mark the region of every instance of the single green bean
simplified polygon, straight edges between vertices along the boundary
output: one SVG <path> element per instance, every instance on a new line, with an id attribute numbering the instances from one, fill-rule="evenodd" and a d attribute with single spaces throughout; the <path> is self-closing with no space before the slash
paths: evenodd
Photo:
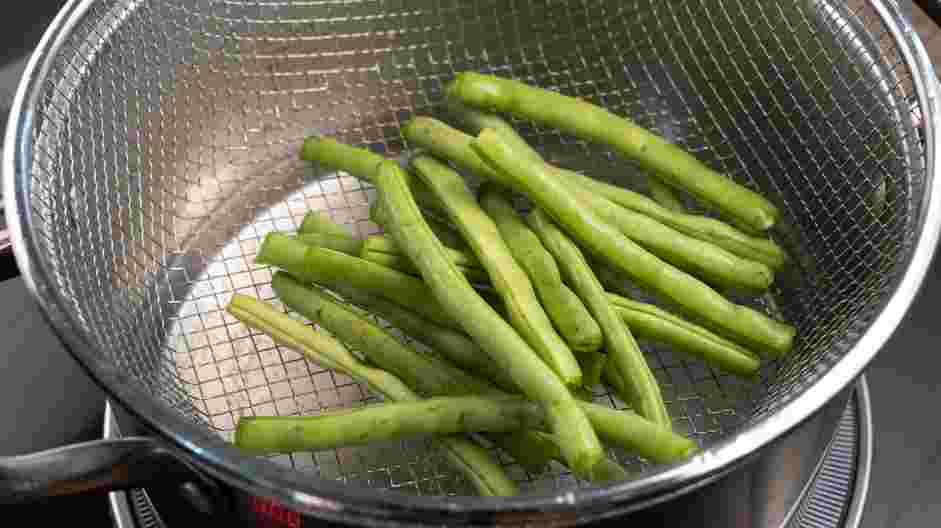
<path id="1" fill-rule="evenodd" d="M 372 262 L 406 273 L 413 275 L 420 275 L 417 268 L 406 256 L 399 254 L 397 255 L 378 251 L 364 250 L 360 252 L 360 258 Z M 458 270 L 466 276 L 471 282 L 480 283 L 489 281 L 489 277 L 485 271 L 478 267 L 469 267 L 465 265 L 455 264 Z"/>
<path id="2" fill-rule="evenodd" d="M 673 186 L 685 190 L 698 199 L 739 222 L 763 231 L 774 225 L 780 215 L 778 209 L 763 196 L 711 169 L 688 152 L 643 128 L 626 118 L 618 116 L 592 103 L 509 79 L 469 72 L 459 74 L 446 88 L 447 96 L 477 108 L 506 112 L 557 128 L 580 137 L 610 146 L 625 156 L 636 160 Z"/>
<path id="3" fill-rule="evenodd" d="M 670 345 L 676 350 L 698 358 L 729 373 L 748 378 L 754 377 L 761 365 L 761 360 L 748 350 L 731 341 L 720 336 L 705 328 L 674 315 L 654 305 L 631 300 L 612 293 L 606 293 L 608 301 L 618 315 L 631 330 L 638 337 Z"/>
<path id="4" fill-rule="evenodd" d="M 506 397 L 463 396 L 459 397 L 434 397 L 412 402 L 385 403 L 309 416 L 280 416 L 244 417 L 239 420 L 235 435 L 235 444 L 239 447 L 259 454 L 288 453 L 302 451 L 315 451 L 432 434 L 439 435 L 485 432 L 514 432 L 542 426 L 543 419 L 539 408 L 523 399 Z"/>
<path id="5" fill-rule="evenodd" d="M 602 286 L 579 248 L 550 218 L 543 210 L 535 208 L 527 216 L 527 221 L 559 263 L 567 280 L 582 299 L 603 329 L 606 347 L 612 366 L 626 382 L 628 400 L 640 415 L 667 428 L 672 427 L 672 420 L 667 410 L 658 384 L 632 334 L 613 310 Z"/>
<path id="6" fill-rule="evenodd" d="M 446 435 L 460 433 L 488 432 L 503 433 L 545 428 L 545 411 L 533 402 L 519 396 L 485 396 L 437 397 L 420 400 L 384 403 L 310 416 L 245 417 L 239 420 L 234 441 L 238 447 L 260 454 L 284 453 L 322 450 L 381 441 L 397 440 L 422 435 Z M 618 410 L 586 402 L 581 408 L 597 419 L 598 432 L 616 445 L 625 447 L 657 463 L 668 463 L 684 459 L 696 450 L 696 445 L 688 439 L 641 418 L 632 412 Z"/>
<path id="7" fill-rule="evenodd" d="M 272 279 L 272 287 L 280 300 L 291 309 L 324 327 L 341 341 L 359 351 L 373 364 L 397 376 L 410 387 L 426 396 L 442 394 L 460 395 L 465 394 L 482 394 L 495 391 L 495 387 L 436 357 L 422 353 L 398 339 L 365 317 L 344 306 L 319 289 L 306 287 L 284 272 L 277 272 Z"/>
<path id="8" fill-rule="evenodd" d="M 227 311 L 245 324 L 266 334 L 280 344 L 294 349 L 321 366 L 342 372 L 366 384 L 389 399 L 395 401 L 414 401 L 420 398 L 399 379 L 385 371 L 367 366 L 358 361 L 338 340 L 323 334 L 256 299 L 235 293 L 227 306 Z M 436 438 L 437 442 L 453 465 L 472 482 L 480 494 L 487 496 L 505 496 L 518 494 L 518 487 L 506 474 L 501 466 L 494 461 L 486 450 L 465 438 L 454 435 Z"/>
<path id="9" fill-rule="evenodd" d="M 421 279 L 381 265 L 325 248 L 310 246 L 281 233 L 274 232 L 267 234 L 256 256 L 256 262 L 278 267 L 303 282 L 320 284 L 329 288 L 336 285 L 347 285 L 376 295 L 380 295 L 408 307 L 434 322 L 461 331 L 463 327 L 453 318 L 445 314 L 440 305 L 432 299 L 430 290 Z"/>
<path id="10" fill-rule="evenodd" d="M 602 332 L 594 318 L 579 298 L 563 283 L 561 274 L 554 258 L 545 248 L 539 238 L 523 221 L 502 190 L 490 183 L 485 183 L 480 192 L 480 206 L 493 219 L 515 260 L 527 274 L 543 307 L 560 335 L 564 338 L 573 351 L 589 353 L 597 351 L 602 345 Z"/>
<path id="11" fill-rule="evenodd" d="M 374 153 L 367 149 L 344 144 L 326 136 L 310 136 L 305 139 L 301 152 L 301 158 L 306 161 L 315 162 L 332 169 L 346 172 L 355 177 L 373 183 L 378 165 L 387 158 Z M 421 206 L 431 210 L 438 210 L 441 206 L 434 197 L 424 187 L 422 183 L 406 172 L 410 187 Z"/>
<path id="12" fill-rule="evenodd" d="M 341 236 L 319 233 L 308 232 L 298 234 L 297 239 L 305 244 L 309 245 L 322 247 L 355 256 L 359 255 L 362 249 L 363 241 L 349 236 Z"/>
<path id="13" fill-rule="evenodd" d="M 511 251 L 495 223 L 480 206 L 468 188 L 463 178 L 446 165 L 431 157 L 419 156 L 411 161 L 418 175 L 443 205 L 452 221 L 458 228 L 489 276 L 492 284 L 503 300 L 513 326 L 567 386 L 579 386 L 583 380 L 581 370 L 571 350 L 557 333 L 539 300 L 526 273 L 515 260 Z"/>
<path id="14" fill-rule="evenodd" d="M 600 218 L 618 229 L 622 234 L 664 260 L 714 284 L 750 292 L 765 291 L 773 280 L 773 271 L 762 263 L 740 257 L 714 244 L 683 233 L 648 216 L 623 207 L 588 189 L 586 185 L 567 185 L 567 190 Z M 403 127 L 403 133 L 409 141 L 482 177 L 492 181 L 498 178 L 471 148 L 472 137 L 440 121 L 425 117 L 416 117 Z M 513 152 L 534 164 L 551 167 L 543 163 L 538 153 L 507 125 L 494 131 Z M 552 167 L 551 176 L 566 182 L 588 178 L 568 170 Z"/>
<path id="15" fill-rule="evenodd" d="M 501 369 L 505 370 L 524 394 L 544 408 L 549 430 L 559 438 L 566 463 L 576 475 L 590 476 L 593 467 L 604 457 L 603 449 L 591 424 L 566 386 L 547 364 L 542 361 L 522 337 L 476 292 L 448 259 L 442 245 L 425 222 L 411 193 L 401 167 L 394 163 L 383 163 L 377 175 L 378 194 L 390 214 L 389 230 L 399 245 L 420 269 L 432 292 L 432 297 L 454 318 L 460 321 L 464 329 Z M 441 198 L 449 192 L 441 193 L 444 182 L 438 181 L 431 189 Z M 462 234 L 470 240 L 470 229 L 463 229 Z M 468 191 L 461 180 L 461 186 L 455 192 Z M 454 211 L 453 207 L 444 202 L 449 211 Z M 474 252 L 483 261 L 479 249 Z"/>
<path id="16" fill-rule="evenodd" d="M 350 302 L 362 307 L 388 322 L 395 327 L 445 357 L 456 365 L 492 382 L 507 392 L 519 392 L 512 379 L 502 370 L 464 333 L 437 324 L 393 302 L 378 296 L 364 294 L 352 288 L 340 288 L 339 293 Z"/>
<path id="17" fill-rule="evenodd" d="M 498 182 L 525 193 L 557 223 L 589 250 L 602 257 L 636 282 L 707 322 L 714 329 L 738 342 L 755 346 L 777 356 L 787 353 L 792 347 L 795 329 L 749 307 L 733 303 L 701 281 L 666 262 L 642 248 L 599 217 L 593 210 L 584 207 L 565 185 L 552 176 L 553 169 L 515 155 L 512 149 L 502 141 L 498 134 L 485 130 L 473 141 L 472 146 L 479 155 L 492 165 L 494 174 L 498 174 Z"/>
<path id="18" fill-rule="evenodd" d="M 352 234 L 348 229 L 333 221 L 325 212 L 312 210 L 306 214 L 299 229 L 299 233 L 312 233 L 352 238 Z"/>

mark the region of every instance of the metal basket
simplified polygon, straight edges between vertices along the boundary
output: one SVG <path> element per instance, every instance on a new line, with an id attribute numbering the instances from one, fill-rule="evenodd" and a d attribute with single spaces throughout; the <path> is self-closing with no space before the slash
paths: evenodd
<path id="1" fill-rule="evenodd" d="M 113 394 L 226 480 L 242 480 L 297 507 L 312 501 L 432 510 L 501 509 L 639 498 L 682 488 L 732 466 L 807 418 L 854 379 L 896 327 L 920 285 L 935 247 L 940 224 L 935 176 L 938 108 L 934 74 L 922 47 L 894 4 L 879 1 L 629 0 L 414 0 L 113 0 L 71 2 L 50 29 L 31 63 L 16 100 L 4 158 L 8 213 L 21 269 L 47 314 L 74 353 Z M 398 127 L 413 114 L 439 114 L 443 83 L 463 69 L 495 73 L 592 100 L 682 145 L 711 166 L 768 196 L 784 213 L 778 240 L 797 256 L 795 268 L 778 278 L 776 291 L 761 304 L 798 327 L 797 347 L 789 356 L 764 368 L 758 382 L 743 382 L 665 348 L 643 344 L 678 431 L 695 439 L 705 450 L 675 466 L 652 465 L 626 453 L 613 453 L 635 473 L 631 480 L 601 487 L 580 481 L 561 468 L 532 475 L 495 450 L 526 493 L 512 499 L 480 499 L 424 440 L 260 459 L 241 453 L 227 443 L 240 415 L 302 414 L 376 399 L 361 384 L 320 367 L 242 325 L 223 310 L 236 291 L 274 301 L 269 269 L 253 262 L 261 238 L 270 231 L 294 231 L 307 210 L 324 210 L 362 236 L 379 231 L 367 218 L 374 189 L 349 175 L 325 172 L 297 157 L 303 137 L 317 132 L 394 157 L 408 150 Z M 625 186 L 643 185 L 643 172 L 632 162 L 553 130 L 517 121 L 519 129 L 539 150 L 566 166 Z M 595 400 L 624 406 L 599 388 Z"/>

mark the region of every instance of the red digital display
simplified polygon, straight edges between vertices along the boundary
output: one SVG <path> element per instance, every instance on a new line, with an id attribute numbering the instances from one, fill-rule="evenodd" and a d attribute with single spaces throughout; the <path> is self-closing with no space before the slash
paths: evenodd
<path id="1" fill-rule="evenodd" d="M 292 528 L 301 528 L 302 524 L 302 516 L 298 513 L 287 508 L 271 500 L 257 497 L 252 497 L 251 502 L 251 508 L 258 518 L 259 525 L 269 527 Z"/>

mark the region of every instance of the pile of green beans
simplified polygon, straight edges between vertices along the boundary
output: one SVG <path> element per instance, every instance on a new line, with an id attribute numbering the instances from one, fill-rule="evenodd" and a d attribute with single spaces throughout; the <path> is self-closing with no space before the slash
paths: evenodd
<path id="1" fill-rule="evenodd" d="M 791 351 L 797 331 L 784 321 L 730 299 L 729 293 L 766 295 L 791 261 L 779 245 L 765 234 L 778 223 L 779 212 L 769 199 L 721 175 L 678 146 L 595 104 L 511 79 L 465 71 L 446 86 L 446 110 L 455 123 L 418 115 L 402 126 L 401 135 L 419 152 L 404 164 L 318 134 L 305 140 L 300 153 L 304 160 L 363 179 L 377 188 L 369 217 L 386 232 L 361 238 L 320 211 L 307 213 L 297 233 L 268 233 L 255 260 L 274 269 L 272 288 L 282 305 L 328 331 L 329 336 L 258 300 L 237 293 L 226 309 L 241 322 L 304 354 L 311 361 L 350 376 L 383 395 L 387 401 L 360 408 L 302 416 L 246 416 L 237 423 L 234 444 L 258 454 L 312 451 L 429 435 L 482 495 L 513 495 L 519 489 L 479 442 L 486 438 L 527 468 L 540 468 L 554 459 L 580 477 L 600 482 L 629 478 L 623 468 L 604 454 L 605 445 L 627 450 L 653 463 L 673 463 L 694 455 L 700 446 L 673 430 L 669 403 L 638 341 L 654 341 L 721 371 L 752 381 L 766 361 L 774 361 Z M 499 113 L 509 114 L 609 147 L 650 171 L 646 192 L 618 187 L 549 163 Z M 590 402 L 590 389 L 603 383 L 631 407 L 617 410 Z M 691 213 L 677 196 L 680 192 L 721 215 L 717 218 Z M 634 287 L 669 305 L 631 299 Z M 484 180 L 475 195 L 464 175 Z M 410 339 L 402 339 L 375 320 L 384 320 Z"/>

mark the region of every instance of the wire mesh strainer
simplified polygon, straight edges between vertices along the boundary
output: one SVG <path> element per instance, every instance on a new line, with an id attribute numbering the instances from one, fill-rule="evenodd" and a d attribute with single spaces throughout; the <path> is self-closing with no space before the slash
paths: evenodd
<path id="1" fill-rule="evenodd" d="M 759 383 L 745 383 L 658 346 L 644 346 L 677 428 L 706 449 L 688 462 L 664 469 L 618 452 L 616 456 L 637 473 L 631 481 L 593 491 L 560 468 L 533 476 L 495 450 L 527 492 L 549 502 L 640 496 L 694 482 L 742 458 L 802 421 L 854 378 L 894 328 L 916 292 L 937 240 L 938 212 L 933 188 L 936 107 L 933 73 L 919 44 L 891 4 L 881 2 L 698 0 L 680 2 L 579 0 L 458 1 L 352 0 L 72 1 L 43 40 L 18 96 L 5 159 L 8 217 L 17 238 L 18 261 L 50 318 L 84 364 L 123 401 L 225 478 L 242 480 L 296 504 L 318 497 L 430 508 L 501 508 L 513 502 L 458 498 L 472 489 L 422 440 L 256 460 L 226 445 L 239 416 L 302 414 L 376 399 L 350 378 L 317 367 L 237 322 L 223 308 L 236 291 L 271 301 L 270 270 L 253 262 L 256 249 L 266 232 L 295 230 L 306 211 L 321 209 L 362 236 L 379 231 L 367 218 L 373 188 L 344 174 L 328 173 L 297 159 L 300 142 L 311 133 L 323 134 L 394 157 L 408 151 L 398 127 L 413 114 L 438 114 L 444 82 L 463 69 L 496 73 L 589 99 L 681 143 L 707 164 L 760 191 L 780 206 L 784 216 L 778 240 L 797 256 L 795 271 L 779 278 L 772 306 L 799 330 L 793 354 L 763 370 Z M 643 185 L 643 173 L 630 161 L 550 129 L 516 121 L 521 132 L 544 154 L 564 165 L 625 186 Z M 624 406 L 599 388 L 596 401 Z M 425 499 L 369 491 L 386 488 Z"/>

